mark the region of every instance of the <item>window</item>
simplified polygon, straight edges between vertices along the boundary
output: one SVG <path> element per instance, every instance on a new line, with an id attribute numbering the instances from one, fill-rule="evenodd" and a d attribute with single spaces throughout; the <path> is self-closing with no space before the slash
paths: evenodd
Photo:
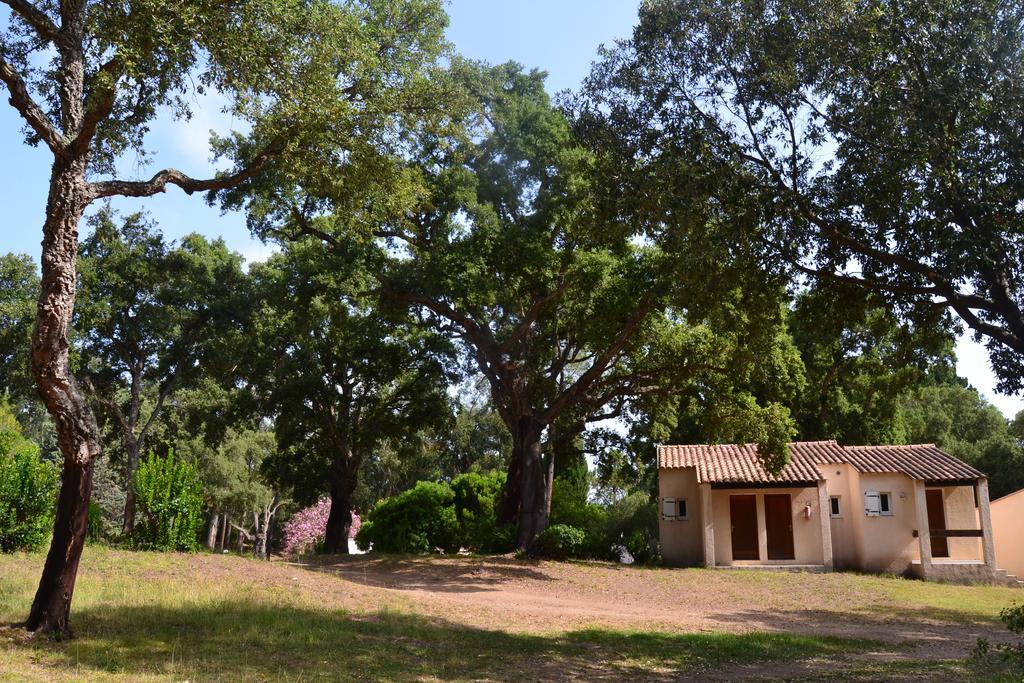
<path id="1" fill-rule="evenodd" d="M 879 502 L 880 514 L 883 516 L 892 516 L 891 498 L 891 494 L 887 492 L 879 493 Z"/>
<path id="2" fill-rule="evenodd" d="M 865 499 L 865 514 L 868 516 L 892 516 L 892 500 L 891 493 L 887 492 L 882 492 L 868 491 L 864 493 Z"/>
<path id="3" fill-rule="evenodd" d="M 841 510 L 840 496 L 830 496 L 830 517 L 834 518 L 838 518 L 842 517 Z"/>
<path id="4" fill-rule="evenodd" d="M 662 518 L 665 520 L 682 520 L 684 521 L 688 519 L 688 511 L 687 500 L 682 498 L 678 499 L 674 498 L 662 498 Z"/>

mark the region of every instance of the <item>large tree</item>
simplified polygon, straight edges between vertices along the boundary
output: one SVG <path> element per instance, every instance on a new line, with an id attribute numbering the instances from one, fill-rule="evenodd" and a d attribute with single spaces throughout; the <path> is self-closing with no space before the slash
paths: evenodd
<path id="1" fill-rule="evenodd" d="M 42 280 L 32 345 L 32 369 L 42 399 L 55 422 L 64 465 L 53 540 L 26 625 L 29 630 L 66 632 L 77 570 L 85 537 L 93 466 L 102 449 L 96 419 L 70 368 L 68 332 L 74 310 L 79 222 L 90 203 L 115 196 L 146 197 L 175 186 L 188 193 L 223 190 L 244 184 L 329 140 L 332 150 L 347 150 L 341 165 L 365 165 L 372 176 L 375 143 L 388 140 L 396 118 L 416 106 L 430 107 L 419 95 L 420 73 L 437 58 L 444 22 L 441 7 L 434 0 L 370 0 L 336 3 L 325 0 L 254 0 L 246 3 L 211 0 L 183 3 L 136 0 L 120 3 L 80 0 L 40 3 L 25 0 L 2 0 L 8 9 L 0 36 L 0 81 L 5 85 L 10 103 L 25 122 L 25 142 L 46 148 L 53 158 L 43 227 Z M 116 177 L 116 161 L 128 151 L 144 155 L 144 141 L 153 119 L 163 110 L 187 118 L 194 93 L 215 90 L 226 99 L 226 111 L 250 128 L 249 135 L 219 138 L 215 151 L 231 160 L 231 168 L 210 179 L 195 179 L 176 169 L 162 169 L 144 181 Z"/>
<path id="2" fill-rule="evenodd" d="M 428 130 L 411 145 L 409 168 L 423 188 L 417 205 L 403 215 L 351 215 L 343 202 L 331 216 L 309 215 L 298 209 L 275 231 L 282 235 L 313 234 L 334 250 L 344 246 L 344 234 L 369 224 L 368 233 L 383 242 L 381 286 L 385 295 L 420 312 L 441 331 L 461 344 L 468 362 L 487 379 L 495 407 L 511 436 L 512 450 L 501 511 L 502 521 L 518 523 L 518 546 L 529 549 L 548 523 L 555 461 L 542 453 L 546 432 L 561 415 L 572 412 L 593 420 L 619 415 L 632 397 L 653 395 L 703 372 L 723 368 L 740 339 L 718 339 L 707 323 L 718 313 L 736 303 L 750 269 L 736 268 L 719 248 L 722 225 L 714 220 L 715 209 L 698 190 L 665 213 L 625 213 L 619 202 L 623 188 L 602 185 L 595 176 L 619 177 L 621 168 L 598 158 L 576 140 L 565 116 L 551 105 L 540 72 L 525 73 L 515 64 L 463 69 L 467 91 L 477 98 L 460 134 L 440 135 Z"/>
<path id="3" fill-rule="evenodd" d="M 909 313 L 939 305 L 952 310 L 986 343 L 1003 391 L 1024 388 L 1024 238 L 1024 174 L 1019 160 L 1024 149 L 1024 4 L 1007 0 L 880 0 L 850 3 L 839 0 L 785 0 L 768 4 L 735 0 L 652 0 L 643 4 L 633 37 L 607 53 L 588 84 L 595 106 L 649 134 L 648 154 L 663 156 L 699 138 L 718 162 L 727 165 L 766 209 L 764 236 L 766 251 L 803 273 L 831 282 L 851 283 L 880 293 Z"/>
<path id="4" fill-rule="evenodd" d="M 323 549 L 328 553 L 347 553 L 352 511 L 361 463 L 380 447 L 409 440 L 448 416 L 448 342 L 413 319 L 407 310 L 382 308 L 373 293 L 377 282 L 363 262 L 363 249 L 357 246 L 326 252 L 317 240 L 289 244 L 285 250 L 253 268 L 256 307 L 248 343 L 252 354 L 242 375 L 264 413 L 273 418 L 279 451 L 270 468 L 276 479 L 295 487 L 298 499 L 312 502 L 327 492 L 332 500 Z"/>
<path id="5" fill-rule="evenodd" d="M 247 287 L 241 256 L 229 251 L 221 239 L 211 242 L 197 234 L 188 235 L 178 244 L 170 244 L 141 214 L 132 214 L 119 223 L 106 209 L 89 220 L 94 232 L 82 242 L 79 259 L 79 303 L 74 321 L 80 375 L 89 394 L 106 412 L 124 452 L 124 484 L 126 496 L 121 533 L 128 535 L 134 527 L 135 505 L 133 479 L 148 440 L 176 392 L 200 381 L 231 362 Z"/>

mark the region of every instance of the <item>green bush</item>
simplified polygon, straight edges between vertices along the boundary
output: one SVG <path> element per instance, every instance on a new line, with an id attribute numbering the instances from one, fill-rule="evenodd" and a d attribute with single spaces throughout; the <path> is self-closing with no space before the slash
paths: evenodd
<path id="1" fill-rule="evenodd" d="M 1024 642 L 992 644 L 985 638 L 978 638 L 970 661 L 975 677 L 979 680 L 1006 681 L 1017 681 L 1024 680 Z M 1015 635 L 1024 635 L 1024 604 L 1015 604 L 1002 610 L 1000 616 L 1003 623 Z"/>
<path id="2" fill-rule="evenodd" d="M 587 541 L 586 533 L 582 530 L 575 527 L 563 524 L 555 524 L 542 531 L 537 538 L 537 551 L 540 556 L 558 560 L 563 560 L 573 557 L 579 557 L 585 548 Z"/>
<path id="3" fill-rule="evenodd" d="M 454 509 L 460 530 L 460 542 L 463 547 L 475 552 L 490 553 L 509 552 L 515 545 L 515 529 L 511 526 L 498 526 L 496 513 L 505 481 L 504 473 L 496 472 L 487 475 L 468 473 L 456 477 L 450 482 L 454 497 Z"/>
<path id="4" fill-rule="evenodd" d="M 448 553 L 458 552 L 460 546 L 461 532 L 454 506 L 455 493 L 448 484 L 420 481 L 412 488 L 396 496 L 380 501 L 366 516 L 356 537 L 357 546 L 363 550 L 373 549 L 381 552 L 422 554 L 433 552 L 438 549 Z"/>
<path id="5" fill-rule="evenodd" d="M 0 551 L 37 550 L 45 544 L 52 530 L 58 474 L 55 466 L 40 459 L 37 446 L 23 437 L 7 403 L 0 403 Z"/>
<path id="6" fill-rule="evenodd" d="M 198 533 L 202 523 L 202 488 L 196 467 L 192 462 L 175 461 L 173 451 L 165 457 L 152 455 L 139 465 L 134 482 L 136 497 L 136 524 L 132 534 L 132 540 L 135 546 L 143 549 L 193 551 L 198 548 Z"/>
<path id="7" fill-rule="evenodd" d="M 87 540 L 90 542 L 96 542 L 101 541 L 104 537 L 104 527 L 103 512 L 99 503 L 94 500 L 90 500 L 88 514 Z"/>

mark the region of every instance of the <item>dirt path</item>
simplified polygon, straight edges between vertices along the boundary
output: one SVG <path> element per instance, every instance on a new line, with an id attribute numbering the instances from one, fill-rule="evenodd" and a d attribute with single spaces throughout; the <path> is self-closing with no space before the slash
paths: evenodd
<path id="1" fill-rule="evenodd" d="M 365 557 L 323 559 L 309 565 L 287 565 L 297 570 L 323 572 L 340 578 L 348 588 L 342 601 L 352 607 L 403 609 L 463 623 L 469 626 L 517 632 L 551 632 L 603 627 L 674 632 L 722 631 L 727 632 L 771 631 L 877 640 L 890 645 L 886 657 L 901 649 L 913 650 L 913 657 L 935 659 L 963 658 L 980 636 L 998 642 L 1005 639 L 1004 630 L 990 620 L 899 600 L 887 588 L 889 583 L 900 585 L 899 579 L 872 579 L 855 575 L 626 568 L 602 563 L 526 563 L 507 558 L 444 558 L 389 560 Z"/>

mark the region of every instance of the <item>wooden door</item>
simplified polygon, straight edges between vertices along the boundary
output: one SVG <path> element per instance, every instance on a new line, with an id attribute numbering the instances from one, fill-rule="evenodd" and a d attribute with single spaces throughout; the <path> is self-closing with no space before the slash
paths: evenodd
<path id="1" fill-rule="evenodd" d="M 946 525 L 944 510 L 943 493 L 942 489 L 927 489 L 926 494 L 926 501 L 928 525 L 931 532 L 938 530 L 945 531 Z M 930 535 L 932 557 L 945 558 L 949 557 L 948 543 L 947 538 Z"/>
<path id="2" fill-rule="evenodd" d="M 760 560 L 758 542 L 757 509 L 755 495 L 730 495 L 730 512 L 732 547 L 733 560 Z"/>
<path id="3" fill-rule="evenodd" d="M 790 494 L 765 494 L 764 500 L 767 541 L 767 554 L 769 560 L 795 560 L 793 532 L 793 514 Z"/>

